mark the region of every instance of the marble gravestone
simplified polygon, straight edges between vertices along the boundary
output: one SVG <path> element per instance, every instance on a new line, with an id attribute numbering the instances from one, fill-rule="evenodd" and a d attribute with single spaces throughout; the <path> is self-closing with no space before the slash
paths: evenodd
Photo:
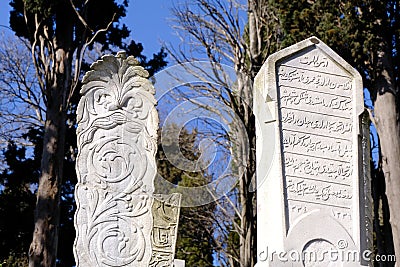
<path id="1" fill-rule="evenodd" d="M 271 55 L 256 77 L 254 87 L 254 108 L 257 124 L 257 244 L 258 266 L 368 266 L 368 262 L 363 258 L 363 253 L 372 247 L 372 233 L 369 167 L 369 138 L 368 121 L 364 113 L 362 79 L 359 73 L 327 46 L 314 36 L 306 40 Z M 266 149 L 268 140 L 276 139 L 276 145 L 272 157 Z M 329 255 L 333 250 L 334 256 Z"/>
<path id="2" fill-rule="evenodd" d="M 79 103 L 77 120 L 78 152 L 76 167 L 78 179 L 75 194 L 77 209 L 75 216 L 76 237 L 74 247 L 76 267 L 120 267 L 124 266 L 149 267 L 172 266 L 175 246 L 179 214 L 180 194 L 164 195 L 154 195 L 154 179 L 156 172 L 155 155 L 157 148 L 158 115 L 155 108 L 156 103 L 153 84 L 147 79 L 148 74 L 133 57 L 126 57 L 125 53 L 121 52 L 116 55 L 106 55 L 92 65 L 90 70 L 84 77 L 81 91 L 82 97 Z"/>

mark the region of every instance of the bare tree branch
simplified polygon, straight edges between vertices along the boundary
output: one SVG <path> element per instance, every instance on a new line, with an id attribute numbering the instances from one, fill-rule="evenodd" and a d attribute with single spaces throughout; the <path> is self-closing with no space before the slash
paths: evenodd
<path id="1" fill-rule="evenodd" d="M 249 187 L 254 183 L 255 159 L 255 128 L 252 110 L 252 86 L 254 78 L 267 56 L 279 47 L 279 31 L 274 11 L 265 0 L 250 0 L 246 1 L 226 0 L 186 0 L 173 8 L 174 19 L 172 23 L 182 41 L 179 47 L 167 46 L 167 50 L 174 61 L 179 64 L 198 81 L 204 82 L 202 87 L 198 84 L 189 85 L 176 89 L 177 101 L 181 99 L 198 107 L 199 110 L 207 110 L 214 113 L 217 118 L 226 116 L 226 112 L 204 101 L 198 101 L 196 96 L 203 96 L 218 101 L 232 111 L 240 119 L 242 127 L 230 122 L 230 131 L 235 132 L 235 139 L 228 142 L 218 141 L 229 136 L 224 137 L 216 126 L 204 120 L 203 127 L 207 126 L 207 131 L 202 131 L 202 138 L 214 139 L 217 146 L 239 145 L 240 138 L 248 138 L 249 144 L 247 153 L 245 148 L 225 149 L 227 153 L 233 153 L 232 157 L 236 158 L 234 164 L 245 170 L 230 195 L 226 195 L 219 199 L 214 195 L 217 211 L 212 220 L 216 227 L 215 248 L 222 266 L 240 265 L 242 267 L 254 266 L 256 258 L 255 253 L 255 219 L 256 215 L 255 202 L 255 193 L 249 191 Z M 226 82 L 226 78 L 221 73 L 223 63 L 234 67 L 236 78 L 233 85 Z M 238 247 L 228 248 L 221 243 L 227 242 L 232 231 L 239 235 L 240 241 Z M 213 71 L 205 70 L 191 63 L 206 58 Z M 176 74 L 173 78 L 183 83 L 183 80 Z M 218 160 L 224 161 L 222 155 Z"/>
<path id="2" fill-rule="evenodd" d="M 76 69 L 70 92 L 69 93 L 68 97 L 67 102 L 69 102 L 75 91 L 78 84 L 79 78 L 79 74 L 81 69 L 82 61 L 84 57 L 84 55 L 88 46 L 92 44 L 100 33 L 108 31 L 115 19 L 116 15 L 116 13 L 114 13 L 112 18 L 106 27 L 97 31 L 93 34 L 92 38 L 85 43 L 82 47 L 81 49 L 78 49 L 77 54 L 77 63 L 75 67 Z"/>

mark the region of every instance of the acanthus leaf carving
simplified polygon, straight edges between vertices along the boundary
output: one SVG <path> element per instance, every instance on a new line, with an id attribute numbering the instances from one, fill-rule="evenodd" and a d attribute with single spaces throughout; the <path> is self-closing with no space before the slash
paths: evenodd
<path id="1" fill-rule="evenodd" d="M 154 188 L 156 142 L 157 138 L 158 118 L 155 108 L 154 87 L 148 79 L 148 73 L 140 66 L 135 58 L 120 53 L 116 56 L 106 55 L 92 65 L 91 70 L 83 77 L 82 97 L 78 106 L 78 149 L 77 166 L 78 183 L 76 187 L 76 194 L 77 211 L 75 217 L 75 226 L 77 233 L 74 250 L 77 266 L 148 266 L 152 255 L 151 235 L 153 227 L 153 221 L 151 209 L 153 201 L 152 195 Z"/>

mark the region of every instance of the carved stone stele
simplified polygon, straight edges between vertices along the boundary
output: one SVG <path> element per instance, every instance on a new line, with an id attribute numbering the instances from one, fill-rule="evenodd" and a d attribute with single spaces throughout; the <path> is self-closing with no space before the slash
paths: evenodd
<path id="1" fill-rule="evenodd" d="M 92 65 L 91 70 L 83 78 L 82 96 L 78 108 L 78 154 L 76 166 L 78 178 L 75 194 L 77 209 L 75 216 L 76 239 L 74 246 L 74 253 L 77 267 L 111 266 L 116 267 L 127 266 L 148 267 L 152 258 L 153 200 L 152 195 L 154 188 L 153 182 L 156 170 L 155 158 L 158 126 L 158 117 L 155 108 L 154 88 L 147 78 L 148 74 L 133 57 L 126 57 L 124 53 L 118 53 L 117 56 L 107 55 Z"/>
<path id="2" fill-rule="evenodd" d="M 366 266 L 370 264 L 362 257 L 366 251 L 372 247 L 372 232 L 369 159 L 369 125 L 364 113 L 363 86 L 360 74 L 326 45 L 314 36 L 270 56 L 256 77 L 254 87 L 254 112 L 256 117 L 257 149 L 257 248 L 258 260 L 257 267 L 268 266 Z M 275 140 L 275 149 L 270 149 L 270 140 Z"/>
<path id="3" fill-rule="evenodd" d="M 177 236 L 179 214 L 181 202 L 181 194 L 177 193 L 175 193 L 168 195 L 163 195 L 159 194 L 155 195 L 152 208 L 153 220 L 152 245 L 152 256 L 149 267 L 156 267 L 173 266 L 174 260 L 174 255 Z"/>

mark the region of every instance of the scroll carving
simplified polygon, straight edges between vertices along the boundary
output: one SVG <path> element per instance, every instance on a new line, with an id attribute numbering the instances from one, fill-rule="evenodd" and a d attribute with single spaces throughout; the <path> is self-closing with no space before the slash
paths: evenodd
<path id="1" fill-rule="evenodd" d="M 106 55 L 92 65 L 91 70 L 83 78 L 82 96 L 78 108 L 78 126 L 77 130 L 79 151 L 76 164 L 78 179 L 76 194 L 77 211 L 75 217 L 75 226 L 77 234 L 74 246 L 74 252 L 77 266 L 149 266 L 152 254 L 151 235 L 153 227 L 152 209 L 153 201 L 152 195 L 154 188 L 156 142 L 157 138 L 158 118 L 155 108 L 154 88 L 147 78 L 148 74 L 133 57 L 126 57 L 124 53 L 120 53 L 116 56 Z"/>

